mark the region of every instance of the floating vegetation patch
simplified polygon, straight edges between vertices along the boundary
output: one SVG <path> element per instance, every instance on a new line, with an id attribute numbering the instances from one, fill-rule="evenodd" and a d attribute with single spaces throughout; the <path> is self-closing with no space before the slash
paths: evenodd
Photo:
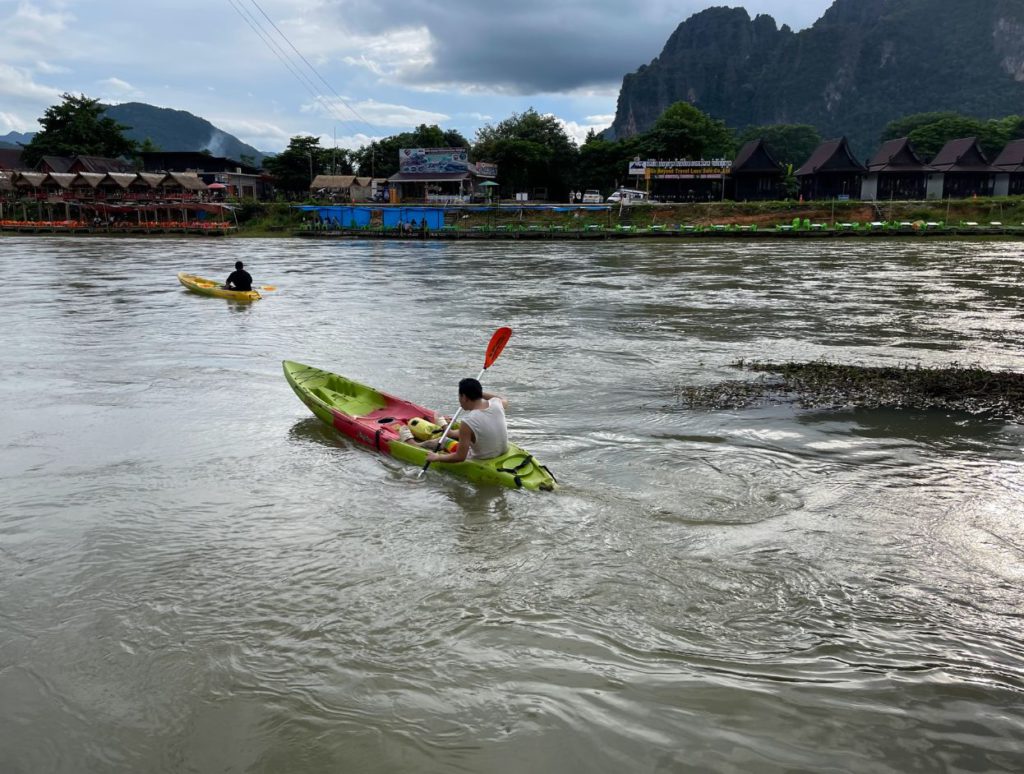
<path id="1" fill-rule="evenodd" d="M 707 387 L 680 387 L 677 396 L 681 407 L 695 409 L 733 409 L 776 404 L 793 403 L 806 408 L 878 408 L 943 409 L 985 415 L 1017 423 L 1024 423 L 1024 373 L 995 372 L 975 367 L 963 367 L 957 364 L 944 368 L 932 368 L 919 366 L 879 367 L 845 365 L 819 361 L 807 363 L 776 363 L 756 361 L 739 361 L 734 367 L 761 374 L 757 379 L 731 380 Z"/>

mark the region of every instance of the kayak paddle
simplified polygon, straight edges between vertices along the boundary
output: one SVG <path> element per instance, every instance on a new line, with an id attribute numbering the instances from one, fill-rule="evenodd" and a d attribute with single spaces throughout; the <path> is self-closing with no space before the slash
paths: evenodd
<path id="1" fill-rule="evenodd" d="M 508 327 L 501 327 L 493 334 L 487 347 L 484 365 L 477 377 L 477 381 L 481 380 L 484 373 L 498 358 L 512 334 L 512 329 Z M 438 450 L 442 449 L 450 431 L 462 412 L 461 405 L 449 422 L 436 446 Z M 429 468 L 430 464 L 428 459 L 417 477 L 422 477 L 423 473 Z"/>

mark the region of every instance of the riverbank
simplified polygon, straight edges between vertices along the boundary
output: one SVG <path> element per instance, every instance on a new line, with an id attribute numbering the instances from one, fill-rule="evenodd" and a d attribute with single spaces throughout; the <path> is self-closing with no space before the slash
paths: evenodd
<path id="1" fill-rule="evenodd" d="M 132 223 L 114 228 L 69 221 L 0 221 L 0 234 L 69 235 L 294 237 L 322 239 L 355 238 L 386 239 L 417 237 L 436 239 L 521 239 L 554 240 L 688 237 L 739 238 L 920 237 L 965 237 L 1024 238 L 1024 197 L 930 202 L 729 202 L 585 206 L 503 203 L 492 206 L 348 205 L 349 209 L 360 211 L 362 226 L 345 228 L 313 218 L 307 208 L 321 205 L 306 203 L 306 211 L 291 203 L 247 201 L 233 204 L 234 221 L 215 223 Z M 424 209 L 433 212 L 434 228 L 410 233 L 386 224 L 401 220 L 419 220 Z"/>
<path id="2" fill-rule="evenodd" d="M 364 224 L 357 227 L 331 227 L 300 210 L 281 211 L 277 204 L 252 217 L 239 217 L 241 236 L 297 235 L 307 238 L 406 238 L 413 236 L 435 239 L 606 239 L 690 236 L 697 237 L 781 237 L 788 238 L 846 236 L 984 236 L 1024 238 L 1024 197 L 1011 198 L 938 202 L 890 202 L 885 204 L 861 202 L 723 202 L 676 204 L 644 204 L 577 207 L 570 205 L 537 206 L 508 203 L 487 207 L 448 206 L 431 208 L 444 220 L 428 230 L 415 230 L 412 234 L 384 224 L 395 220 L 395 211 L 409 210 L 408 220 L 419 220 L 423 205 L 362 207 Z"/>

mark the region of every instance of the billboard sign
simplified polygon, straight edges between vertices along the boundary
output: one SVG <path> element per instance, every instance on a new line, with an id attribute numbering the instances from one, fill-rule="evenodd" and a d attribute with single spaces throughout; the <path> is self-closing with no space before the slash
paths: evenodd
<path id="1" fill-rule="evenodd" d="M 486 162 L 476 162 L 475 166 L 476 171 L 479 176 L 492 178 L 497 177 L 497 164 Z"/>
<path id="2" fill-rule="evenodd" d="M 715 159 L 711 160 L 680 160 L 666 161 L 650 160 L 644 161 L 636 160 L 629 162 L 628 175 L 642 176 L 646 179 L 686 179 L 707 178 L 711 177 L 720 178 L 731 174 L 732 161 L 725 159 Z"/>
<path id="3" fill-rule="evenodd" d="M 399 150 L 400 173 L 416 174 L 463 173 L 469 171 L 468 150 L 463 148 L 422 148 L 408 149 L 404 148 Z"/>

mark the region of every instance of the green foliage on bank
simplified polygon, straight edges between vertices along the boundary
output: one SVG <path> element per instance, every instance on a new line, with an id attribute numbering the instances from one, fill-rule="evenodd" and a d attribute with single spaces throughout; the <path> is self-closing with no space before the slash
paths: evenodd
<path id="1" fill-rule="evenodd" d="M 104 115 L 105 107 L 96 99 L 64 93 L 61 103 L 47 108 L 39 122 L 42 128 L 25 147 L 22 154 L 23 161 L 30 167 L 34 166 L 45 156 L 64 156 L 87 155 L 113 158 L 133 156 L 137 149 L 137 144 L 125 136 L 125 131 L 129 128 Z"/>

